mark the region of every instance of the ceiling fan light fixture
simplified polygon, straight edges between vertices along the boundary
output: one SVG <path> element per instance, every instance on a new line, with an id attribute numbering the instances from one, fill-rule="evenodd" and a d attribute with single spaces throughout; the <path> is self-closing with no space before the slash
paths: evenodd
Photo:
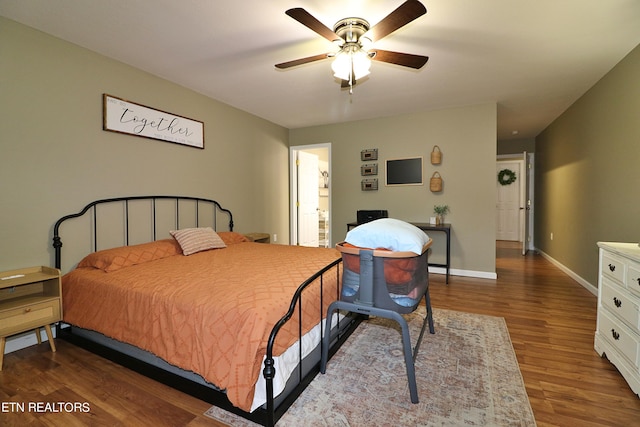
<path id="1" fill-rule="evenodd" d="M 343 80 L 358 80 L 370 74 L 371 59 L 367 52 L 357 46 L 347 46 L 336 54 L 332 65 L 332 69 L 336 78 Z"/>
<path id="2" fill-rule="evenodd" d="M 369 55 L 364 50 L 360 49 L 352 55 L 353 66 L 354 76 L 357 81 L 370 73 L 371 60 Z"/>

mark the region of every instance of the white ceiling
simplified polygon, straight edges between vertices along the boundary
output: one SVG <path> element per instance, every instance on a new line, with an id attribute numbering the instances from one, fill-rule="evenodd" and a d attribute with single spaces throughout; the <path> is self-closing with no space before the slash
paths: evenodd
<path id="1" fill-rule="evenodd" d="M 340 18 L 356 16 L 375 24 L 401 4 L 404 0 L 179 0 L 0 0 L 1 15 L 136 67 L 286 127 L 295 128 L 454 107 L 496 102 L 498 106 L 498 136 L 500 140 L 533 138 L 640 43 L 640 0 L 422 0 L 428 13 L 376 43 L 377 48 L 430 56 L 428 64 L 419 71 L 374 61 L 370 76 L 356 85 L 351 96 L 332 76 L 329 59 L 286 70 L 275 69 L 274 64 L 335 50 L 334 45 L 283 13 L 289 8 L 302 7 L 331 29 Z"/>

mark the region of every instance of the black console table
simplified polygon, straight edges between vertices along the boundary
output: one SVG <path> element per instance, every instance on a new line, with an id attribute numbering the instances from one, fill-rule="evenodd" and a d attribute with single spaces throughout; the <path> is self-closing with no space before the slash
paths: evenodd
<path id="1" fill-rule="evenodd" d="M 450 256 L 451 224 L 444 224 L 436 225 L 428 223 L 412 222 L 410 223 L 424 231 L 429 232 L 431 231 L 444 232 L 446 236 L 446 263 L 444 264 L 429 263 L 429 266 L 440 267 L 444 267 L 446 270 L 446 285 L 449 281 L 450 269 Z M 347 224 L 347 231 L 356 226 L 359 225 L 357 222 L 352 222 Z"/>

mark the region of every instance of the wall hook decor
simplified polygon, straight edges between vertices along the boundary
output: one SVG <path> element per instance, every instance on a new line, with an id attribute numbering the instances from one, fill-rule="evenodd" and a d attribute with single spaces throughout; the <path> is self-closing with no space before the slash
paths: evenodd
<path id="1" fill-rule="evenodd" d="M 439 146 L 435 145 L 431 153 L 431 162 L 433 165 L 437 165 L 441 164 L 442 158 L 442 153 Z"/>
<path id="2" fill-rule="evenodd" d="M 441 192 L 443 188 L 443 180 L 439 173 L 436 170 L 430 179 L 430 190 L 433 192 Z"/>

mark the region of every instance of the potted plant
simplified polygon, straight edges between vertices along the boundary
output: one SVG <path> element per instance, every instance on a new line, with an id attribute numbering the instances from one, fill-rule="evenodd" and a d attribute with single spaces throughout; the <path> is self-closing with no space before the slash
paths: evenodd
<path id="1" fill-rule="evenodd" d="M 434 205 L 434 212 L 436 215 L 436 223 L 437 225 L 444 224 L 444 218 L 449 211 L 449 206 L 447 205 Z"/>

